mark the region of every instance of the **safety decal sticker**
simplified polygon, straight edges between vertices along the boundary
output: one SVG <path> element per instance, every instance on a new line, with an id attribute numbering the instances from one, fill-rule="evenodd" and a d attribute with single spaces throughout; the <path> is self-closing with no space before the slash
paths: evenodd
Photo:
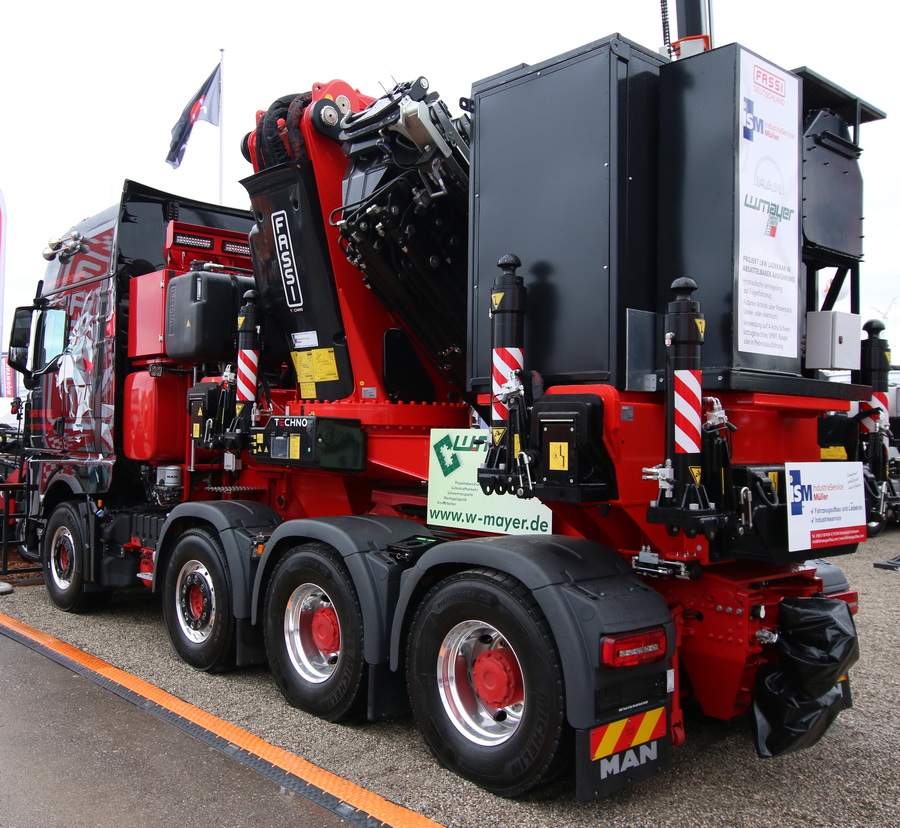
<path id="1" fill-rule="evenodd" d="M 612 755 L 663 737 L 666 733 L 666 719 L 664 706 L 639 714 L 591 730 L 590 748 L 592 761 L 600 760 Z"/>
<path id="2" fill-rule="evenodd" d="M 551 470 L 556 471 L 567 471 L 569 468 L 569 444 L 565 442 L 551 442 L 549 447 L 550 449 L 550 460 L 549 465 Z"/>

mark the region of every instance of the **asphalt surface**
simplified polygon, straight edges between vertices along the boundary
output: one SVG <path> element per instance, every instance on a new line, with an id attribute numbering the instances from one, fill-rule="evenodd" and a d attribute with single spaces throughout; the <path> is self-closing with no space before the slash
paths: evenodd
<path id="1" fill-rule="evenodd" d="M 103 610 L 87 615 L 71 615 L 54 610 L 41 587 L 17 587 L 12 594 L 0 597 L 0 611 L 99 657 L 328 770 L 449 827 L 515 826 L 522 828 L 545 826 L 880 826 L 895 828 L 900 822 L 900 573 L 873 568 L 873 563 L 900 555 L 900 529 L 892 527 L 853 556 L 835 559 L 860 594 L 860 613 L 856 618 L 861 644 L 861 659 L 851 672 L 855 708 L 842 713 L 821 742 L 807 751 L 767 760 L 757 759 L 745 719 L 727 724 L 704 720 L 687 721 L 687 743 L 674 751 L 673 767 L 667 774 L 586 806 L 575 802 L 571 778 L 526 800 L 510 801 L 494 797 L 437 766 L 421 741 L 410 717 L 361 726 L 330 725 L 287 706 L 266 669 L 255 668 L 218 676 L 195 672 L 177 659 L 168 642 L 157 600 L 139 591 L 120 594 Z M 212 764 L 197 771 L 198 785 L 217 787 L 216 769 Z M 220 824 L 220 813 L 209 811 L 204 824 Z M 27 691 L 17 701 L 28 705 Z M 0 650 L 0 669 L 7 656 Z"/>
<path id="2" fill-rule="evenodd" d="M 336 815 L 84 677 L 13 640 L 0 635 L 0 813 L 0 825 L 21 828 L 119 828 L 123 826 L 198 825 L 328 828 L 349 825 Z M 216 785 L 201 784 L 199 770 L 203 779 L 216 779 Z"/>

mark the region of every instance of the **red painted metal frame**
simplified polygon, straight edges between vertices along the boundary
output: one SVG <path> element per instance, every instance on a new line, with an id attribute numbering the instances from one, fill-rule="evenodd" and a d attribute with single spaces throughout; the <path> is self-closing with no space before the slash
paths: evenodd
<path id="1" fill-rule="evenodd" d="M 756 669 L 770 656 L 756 639 L 756 631 L 775 626 L 779 599 L 787 595 L 813 595 L 822 589 L 813 569 L 762 563 L 710 562 L 708 543 L 703 537 L 671 536 L 665 526 L 646 523 L 647 506 L 658 496 L 658 483 L 642 479 L 642 470 L 665 461 L 665 403 L 663 394 L 628 392 L 606 385 L 553 386 L 547 394 L 596 394 L 603 402 L 602 442 L 616 470 L 618 497 L 607 505 L 551 503 L 555 532 L 594 539 L 630 558 L 646 545 L 664 559 L 703 564 L 698 580 L 668 578 L 650 583 L 666 598 L 676 624 L 679 657 L 674 662 L 676 690 L 671 716 L 671 737 L 676 744 L 685 738 L 679 695 L 693 695 L 707 714 L 726 720 L 747 710 Z M 358 419 L 367 439 L 368 468 L 363 474 L 341 475 L 309 469 L 283 469 L 260 464 L 244 453 L 240 472 L 218 471 L 221 484 L 237 483 L 256 492 L 217 495 L 223 497 L 249 497 L 270 504 L 285 518 L 363 513 L 423 515 L 426 502 L 423 481 L 427 480 L 431 428 L 468 427 L 470 410 L 458 400 L 458 391 L 432 368 L 428 368 L 440 402 L 429 404 L 391 402 L 382 379 L 383 336 L 386 329 L 404 326 L 381 305 L 343 254 L 338 228 L 332 223 L 342 204 L 342 180 L 347 161 L 337 142 L 313 128 L 310 106 L 303 115 L 302 128 L 309 160 L 314 172 L 339 304 L 343 317 L 354 381 L 351 395 L 340 401 L 301 401 L 298 388 L 272 391 L 272 412 Z M 767 464 L 818 460 L 817 419 L 824 411 L 847 410 L 848 404 L 838 400 L 727 391 L 719 394 L 730 421 L 739 428 L 732 438 L 732 462 Z M 313 100 L 346 98 L 355 112 L 372 101 L 340 80 L 313 86 Z M 199 488 L 185 489 L 185 499 L 205 499 L 213 496 Z"/>

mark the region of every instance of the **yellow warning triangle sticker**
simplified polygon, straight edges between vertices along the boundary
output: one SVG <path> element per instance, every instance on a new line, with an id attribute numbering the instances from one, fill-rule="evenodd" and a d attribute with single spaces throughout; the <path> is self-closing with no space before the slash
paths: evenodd
<path id="1" fill-rule="evenodd" d="M 241 402 L 236 402 L 235 407 L 237 416 L 241 414 L 244 407 L 245 403 Z"/>
<path id="2" fill-rule="evenodd" d="M 694 320 L 701 338 L 705 337 L 705 319 L 701 318 L 696 318 Z"/>
<path id="3" fill-rule="evenodd" d="M 778 492 L 778 472 L 772 471 L 766 473 L 772 482 L 773 488 L 776 493 Z M 845 450 L 844 455 L 842 459 L 846 459 L 846 452 Z"/>
<path id="4" fill-rule="evenodd" d="M 504 427 L 497 428 L 492 428 L 493 440 L 495 446 L 500 444 L 504 436 L 507 429 Z"/>
<path id="5" fill-rule="evenodd" d="M 505 295 L 505 291 L 491 294 L 491 297 L 494 310 L 497 310 Z"/>
<path id="6" fill-rule="evenodd" d="M 701 466 L 689 466 L 689 469 L 694 481 L 694 484 L 699 486 L 701 482 Z"/>
<path id="7" fill-rule="evenodd" d="M 243 327 L 245 318 L 247 317 L 243 316 L 239 316 L 238 319 L 238 327 L 239 329 Z"/>
<path id="8" fill-rule="evenodd" d="M 191 324 L 189 319 L 186 323 L 186 327 L 191 327 Z"/>

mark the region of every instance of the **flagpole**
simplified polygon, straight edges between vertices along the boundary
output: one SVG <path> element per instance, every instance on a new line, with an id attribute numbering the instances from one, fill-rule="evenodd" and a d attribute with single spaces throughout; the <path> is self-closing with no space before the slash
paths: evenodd
<path id="1" fill-rule="evenodd" d="M 219 92 L 219 111 L 218 115 L 219 127 L 219 204 L 224 206 L 224 148 L 223 97 L 224 53 L 224 47 L 220 51 Z"/>

